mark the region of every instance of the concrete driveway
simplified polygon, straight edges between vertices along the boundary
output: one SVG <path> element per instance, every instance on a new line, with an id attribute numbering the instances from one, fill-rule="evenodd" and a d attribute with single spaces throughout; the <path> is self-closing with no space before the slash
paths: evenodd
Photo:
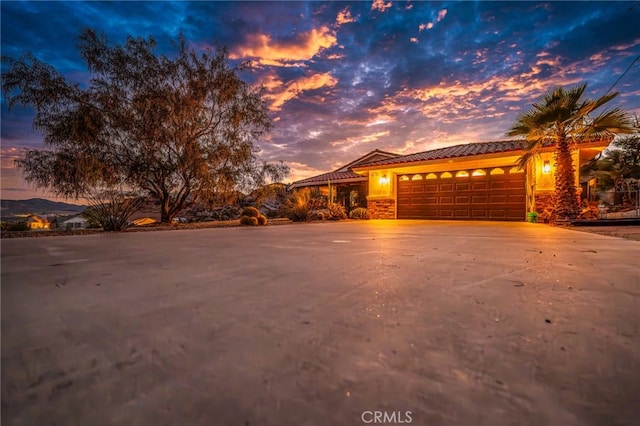
<path id="1" fill-rule="evenodd" d="M 2 240 L 2 425 L 348 425 L 410 423 L 418 425 L 637 425 L 640 402 L 640 242 L 534 224 L 406 221 L 368 221 L 277 226 Z"/>

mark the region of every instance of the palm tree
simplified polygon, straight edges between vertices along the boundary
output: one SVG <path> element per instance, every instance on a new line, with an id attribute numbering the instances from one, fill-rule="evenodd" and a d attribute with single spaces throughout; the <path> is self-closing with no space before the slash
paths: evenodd
<path id="1" fill-rule="evenodd" d="M 591 117 L 590 114 L 617 96 L 617 92 L 605 95 L 597 99 L 584 99 L 583 95 L 587 85 L 583 84 L 566 90 L 561 86 L 549 91 L 527 111 L 521 114 L 507 133 L 508 136 L 525 136 L 527 141 L 523 154 L 519 160 L 518 165 L 523 168 L 543 147 L 554 145 L 555 173 L 555 216 L 560 219 L 569 219 L 576 218 L 580 209 L 574 177 L 574 170 L 571 154 L 577 143 L 586 139 L 597 138 L 612 139 L 618 133 L 631 133 L 634 129 L 630 118 L 626 112 L 619 108 L 604 111 L 595 117 Z"/>

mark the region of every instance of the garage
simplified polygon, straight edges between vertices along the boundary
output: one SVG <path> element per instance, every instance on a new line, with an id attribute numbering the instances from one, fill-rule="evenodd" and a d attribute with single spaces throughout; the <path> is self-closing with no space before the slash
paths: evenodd
<path id="1" fill-rule="evenodd" d="M 397 203 L 397 219 L 430 219 L 522 221 L 526 218 L 526 198 L 525 175 L 521 170 L 511 167 L 496 167 L 488 169 L 462 170 L 431 173 L 420 173 L 399 175 L 397 183 L 398 194 Z"/>

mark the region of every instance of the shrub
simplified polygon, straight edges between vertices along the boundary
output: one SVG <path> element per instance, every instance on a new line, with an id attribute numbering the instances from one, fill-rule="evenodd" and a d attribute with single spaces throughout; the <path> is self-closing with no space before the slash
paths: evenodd
<path id="1" fill-rule="evenodd" d="M 369 219 L 368 211 L 367 209 L 362 207 L 360 207 L 353 209 L 349 214 L 349 218 L 354 219 Z"/>
<path id="2" fill-rule="evenodd" d="M 318 198 L 312 198 L 307 202 L 307 206 L 308 206 L 310 210 L 317 210 L 326 209 L 327 207 L 327 201 L 326 199 Z"/>
<path id="3" fill-rule="evenodd" d="M 329 213 L 329 217 L 327 217 L 331 220 L 335 220 L 346 219 L 347 217 L 346 211 L 344 207 L 342 205 L 335 203 L 330 203 L 328 206 Z"/>
<path id="4" fill-rule="evenodd" d="M 308 187 L 300 190 L 294 190 L 286 200 L 283 206 L 284 216 L 295 222 L 300 221 L 308 221 L 310 209 L 308 204 L 311 199 L 311 195 Z"/>
<path id="5" fill-rule="evenodd" d="M 263 215 L 261 215 L 257 217 L 258 224 L 261 225 L 266 225 L 267 223 L 267 218 Z"/>
<path id="6" fill-rule="evenodd" d="M 241 214 L 243 216 L 253 217 L 257 218 L 262 215 L 261 214 L 259 210 L 257 208 L 253 207 L 245 207 Z"/>
<path id="7" fill-rule="evenodd" d="M 317 212 L 316 215 L 316 219 L 319 220 L 325 220 L 325 216 L 323 212 Z"/>

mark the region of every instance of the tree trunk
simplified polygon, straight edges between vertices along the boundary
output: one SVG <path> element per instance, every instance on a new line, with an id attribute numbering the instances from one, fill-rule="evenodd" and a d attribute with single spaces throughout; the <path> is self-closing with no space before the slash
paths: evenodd
<path id="1" fill-rule="evenodd" d="M 171 222 L 173 218 L 173 214 L 171 214 L 170 203 L 169 195 L 167 194 L 163 196 L 163 197 L 161 205 L 161 223 L 171 224 Z"/>
<path id="2" fill-rule="evenodd" d="M 556 170 L 555 171 L 555 201 L 556 209 L 555 213 L 557 218 L 563 220 L 577 218 L 580 209 L 575 181 L 575 170 L 574 170 L 569 142 L 565 137 L 561 137 L 557 142 L 555 153 Z"/>

